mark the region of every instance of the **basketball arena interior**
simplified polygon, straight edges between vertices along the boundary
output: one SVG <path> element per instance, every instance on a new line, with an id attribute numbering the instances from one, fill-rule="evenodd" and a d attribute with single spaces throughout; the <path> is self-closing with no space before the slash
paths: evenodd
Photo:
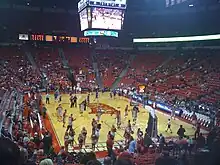
<path id="1" fill-rule="evenodd" d="M 55 0 L 51 1 L 39 0 L 12 0 L 0 2 L 0 137 L 0 165 L 132 165 L 219 165 L 220 135 L 220 18 L 220 0 L 214 0 L 67 0 L 63 1 Z"/>

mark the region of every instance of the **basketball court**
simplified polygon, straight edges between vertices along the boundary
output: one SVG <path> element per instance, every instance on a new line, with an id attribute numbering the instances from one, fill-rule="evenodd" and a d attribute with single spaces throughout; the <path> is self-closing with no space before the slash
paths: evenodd
<path id="1" fill-rule="evenodd" d="M 55 102 L 52 94 L 50 100 L 50 104 L 45 104 L 47 108 L 47 112 L 53 128 L 56 135 L 59 141 L 60 145 L 64 145 L 64 136 L 66 128 L 63 128 L 62 122 L 58 121 L 57 118 L 56 107 L 57 109 L 58 104 L 62 105 L 63 109 L 67 109 L 67 116 L 71 114 L 77 119 L 73 123 L 73 127 L 76 133 L 75 138 L 75 146 L 78 146 L 78 136 L 84 126 L 87 130 L 87 140 L 86 138 L 87 147 L 90 148 L 91 141 L 90 137 L 91 137 L 92 128 L 91 123 L 93 118 L 97 119 L 96 118 L 95 111 L 99 105 L 104 112 L 104 113 L 101 117 L 101 128 L 98 146 L 105 150 L 105 143 L 107 139 L 107 134 L 111 129 L 112 125 L 116 125 L 116 116 L 113 111 L 120 110 L 121 112 L 121 116 L 122 122 L 121 129 L 117 129 L 117 132 L 115 138 L 115 143 L 119 145 L 123 142 L 124 138 L 123 138 L 125 127 L 127 126 L 128 120 L 132 120 L 131 112 L 130 110 L 127 119 L 124 118 L 124 112 L 126 105 L 129 105 L 129 110 L 133 109 L 130 105 L 130 100 L 124 97 L 115 96 L 117 97 L 115 99 L 111 99 L 109 93 L 99 93 L 99 99 L 95 101 L 95 94 L 90 95 L 90 104 L 85 111 L 81 115 L 80 113 L 79 104 L 77 108 L 70 108 L 69 94 L 63 94 L 61 103 Z M 181 124 L 186 130 L 186 135 L 194 135 L 194 131 L 195 131 L 192 127 L 192 125 L 178 119 L 173 120 L 171 121 L 173 134 L 166 132 L 167 121 L 170 116 L 159 111 L 156 112 L 158 119 L 158 134 L 161 133 L 166 137 L 175 137 L 177 136 L 176 132 Z M 140 111 L 138 114 L 138 118 L 137 123 L 133 128 L 134 132 L 133 136 L 136 137 L 136 132 L 139 127 L 143 131 L 145 130 L 149 115 L 147 110 L 142 107 L 139 107 Z M 78 104 L 85 100 L 88 94 L 77 94 L 78 100 L 77 102 Z M 44 94 L 43 99 L 45 103 L 45 96 Z M 68 116 L 66 121 L 67 122 Z"/>

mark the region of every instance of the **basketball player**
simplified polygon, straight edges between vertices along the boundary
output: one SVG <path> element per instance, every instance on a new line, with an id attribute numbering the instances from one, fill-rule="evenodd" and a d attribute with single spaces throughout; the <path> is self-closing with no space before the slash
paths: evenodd
<path id="1" fill-rule="evenodd" d="M 80 107 L 80 114 L 82 118 L 83 114 L 85 104 L 83 103 L 81 103 L 79 109 Z"/>
<path id="2" fill-rule="evenodd" d="M 63 110 L 61 105 L 60 103 L 56 109 L 57 111 L 57 119 L 59 122 L 62 121 L 62 110 Z"/>
<path id="3" fill-rule="evenodd" d="M 81 132 L 78 137 L 79 147 L 81 151 L 83 144 L 83 136 Z"/>
<path id="4" fill-rule="evenodd" d="M 192 119 L 193 128 L 195 129 L 197 124 L 197 117 L 195 113 L 196 112 L 193 112 Z"/>
<path id="5" fill-rule="evenodd" d="M 70 98 L 70 108 L 74 107 L 74 98 L 73 100 L 74 97 L 71 93 Z"/>
<path id="6" fill-rule="evenodd" d="M 117 130 L 114 125 L 112 125 L 111 129 L 111 133 L 113 140 L 115 136 Z"/>
<path id="7" fill-rule="evenodd" d="M 174 119 L 175 121 L 175 108 L 172 108 L 171 115 L 171 119 Z"/>
<path id="8" fill-rule="evenodd" d="M 168 118 L 166 133 L 169 129 L 170 131 L 170 133 L 172 133 L 171 126 L 171 120 L 169 119 Z"/>
<path id="9" fill-rule="evenodd" d="M 113 95 L 112 97 L 112 92 L 110 92 L 110 97 L 112 100 Z"/>
<path id="10" fill-rule="evenodd" d="M 128 116 L 128 105 L 126 105 L 125 110 L 124 118 L 126 119 Z"/>
<path id="11" fill-rule="evenodd" d="M 92 124 L 92 129 L 95 129 L 97 126 L 97 122 L 93 117 L 92 121 L 91 126 Z"/>
<path id="12" fill-rule="evenodd" d="M 114 100 L 116 97 L 116 95 L 117 93 L 115 89 L 113 92 Z"/>
<path id="13" fill-rule="evenodd" d="M 76 95 L 73 97 L 74 108 L 75 107 L 77 107 L 77 99 L 78 99 Z"/>
<path id="14" fill-rule="evenodd" d="M 87 131 L 85 127 L 83 127 L 81 131 L 81 133 L 83 137 L 83 144 L 84 146 L 86 142 L 87 132 Z"/>
<path id="15" fill-rule="evenodd" d="M 89 105 L 90 101 L 90 93 L 88 93 L 87 98 L 87 105 Z"/>
<path id="16" fill-rule="evenodd" d="M 65 108 L 63 115 L 63 126 L 65 129 L 66 118 L 67 114 L 67 110 Z"/>
<path id="17" fill-rule="evenodd" d="M 98 100 L 99 96 L 99 92 L 97 88 L 96 91 L 95 101 L 96 100 Z"/>
<path id="18" fill-rule="evenodd" d="M 46 97 L 46 104 L 50 104 L 50 96 L 47 92 Z"/>
<path id="19" fill-rule="evenodd" d="M 130 120 L 128 120 L 128 124 L 126 130 L 127 133 L 131 134 L 132 133 L 132 129 Z"/>
<path id="20" fill-rule="evenodd" d="M 96 117 L 97 115 L 97 123 L 99 123 L 101 118 L 102 112 L 101 107 L 98 107 Z"/>
<path id="21" fill-rule="evenodd" d="M 137 118 L 138 108 L 137 106 L 134 106 L 132 111 L 133 125 L 136 125 Z"/>
<path id="22" fill-rule="evenodd" d="M 120 129 L 121 123 L 121 113 L 118 109 L 116 116 L 116 120 L 117 128 Z"/>
<path id="23" fill-rule="evenodd" d="M 68 130 L 73 128 L 73 121 L 77 120 L 73 118 L 73 114 L 71 114 L 68 119 L 68 123 L 67 130 L 65 131 L 69 131 Z"/>

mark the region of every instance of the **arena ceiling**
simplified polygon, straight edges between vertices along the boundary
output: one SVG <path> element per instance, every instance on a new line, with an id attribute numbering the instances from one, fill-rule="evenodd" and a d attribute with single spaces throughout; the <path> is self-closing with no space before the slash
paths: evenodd
<path id="1" fill-rule="evenodd" d="M 77 8 L 77 4 L 79 0 L 34 0 L 1 0 L 0 4 L 3 3 L 7 3 L 19 5 L 28 5 L 40 7 L 54 7 L 67 9 L 71 9 L 73 10 Z M 128 9 L 132 11 L 146 11 L 146 12 L 150 10 L 161 10 L 166 8 L 165 6 L 166 0 L 127 0 L 128 5 Z M 195 8 L 196 7 L 207 6 L 211 5 L 215 5 L 219 4 L 220 0 L 185 0 L 187 1 L 178 5 L 173 5 L 176 7 L 188 7 L 189 4 L 193 4 Z"/>
<path id="2" fill-rule="evenodd" d="M 220 5 L 219 0 L 186 0 L 186 2 L 169 8 L 165 8 L 165 0 L 127 0 L 128 6 L 125 18 L 123 30 L 120 35 L 128 38 L 146 36 L 150 37 L 190 35 L 213 34 L 220 33 L 220 22 L 218 21 L 220 13 Z M 76 34 L 80 33 L 78 14 L 76 13 L 78 0 L 0 0 L 0 15 L 7 15 L 7 17 L 0 17 L 0 32 L 5 33 L 5 29 L 18 32 L 25 32 L 30 30 L 37 32 L 48 33 L 52 31 L 65 31 L 69 34 Z M 10 6 L 17 5 L 35 7 L 40 8 L 38 12 L 29 12 L 29 10 L 20 10 L 1 9 L 2 4 L 10 4 Z M 58 12 L 47 12 L 49 13 L 41 12 L 43 8 L 49 8 L 70 10 L 74 11 L 77 15 Z M 192 9 L 188 5 L 192 3 L 196 5 Z M 211 6 L 215 7 L 207 7 L 207 3 Z M 45 22 L 44 26 L 41 26 L 43 22 Z"/>

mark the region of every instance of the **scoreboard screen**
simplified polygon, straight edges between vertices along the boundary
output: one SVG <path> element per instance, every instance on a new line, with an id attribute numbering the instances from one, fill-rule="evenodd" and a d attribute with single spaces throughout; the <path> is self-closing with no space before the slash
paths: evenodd
<path id="1" fill-rule="evenodd" d="M 97 29 L 108 29 L 117 30 L 121 30 L 122 28 L 124 17 L 124 12 L 123 10 L 115 9 L 103 8 L 93 7 L 92 10 L 92 27 L 90 28 Z"/>
<path id="2" fill-rule="evenodd" d="M 88 21 L 88 13 L 87 8 L 83 9 L 79 14 L 80 18 L 81 30 L 82 31 L 89 28 Z"/>
<path id="3" fill-rule="evenodd" d="M 188 0 L 165 0 L 166 7 L 169 7 L 177 5 L 187 1 Z"/>
<path id="4" fill-rule="evenodd" d="M 99 29 L 108 30 L 121 30 L 123 26 L 125 11 L 125 10 L 127 6 L 127 0 L 81 0 L 78 4 L 78 11 L 80 19 L 81 31 L 83 31 L 87 29 L 96 29 L 101 30 Z"/>
<path id="5" fill-rule="evenodd" d="M 80 0 L 78 3 L 78 11 L 81 11 L 82 10 L 88 5 L 89 1 L 90 0 Z"/>
<path id="6" fill-rule="evenodd" d="M 24 41 L 36 41 L 49 42 L 66 43 L 89 43 L 90 41 L 88 37 L 78 37 L 72 36 L 56 35 L 40 34 L 18 34 L 18 39 Z"/>
<path id="7" fill-rule="evenodd" d="M 100 7 L 104 7 L 109 8 L 107 7 L 111 8 L 126 9 L 127 6 L 126 3 L 127 0 L 89 0 L 89 5 L 92 6 Z"/>
<path id="8" fill-rule="evenodd" d="M 127 5 L 127 0 L 80 0 L 78 4 L 78 11 L 80 11 L 84 9 L 85 7 L 90 6 L 98 7 L 113 8 L 122 9 L 126 9 Z"/>
<path id="9" fill-rule="evenodd" d="M 114 31 L 104 30 L 87 30 L 85 31 L 84 32 L 84 36 L 103 36 L 114 37 L 118 37 L 118 32 Z"/>

